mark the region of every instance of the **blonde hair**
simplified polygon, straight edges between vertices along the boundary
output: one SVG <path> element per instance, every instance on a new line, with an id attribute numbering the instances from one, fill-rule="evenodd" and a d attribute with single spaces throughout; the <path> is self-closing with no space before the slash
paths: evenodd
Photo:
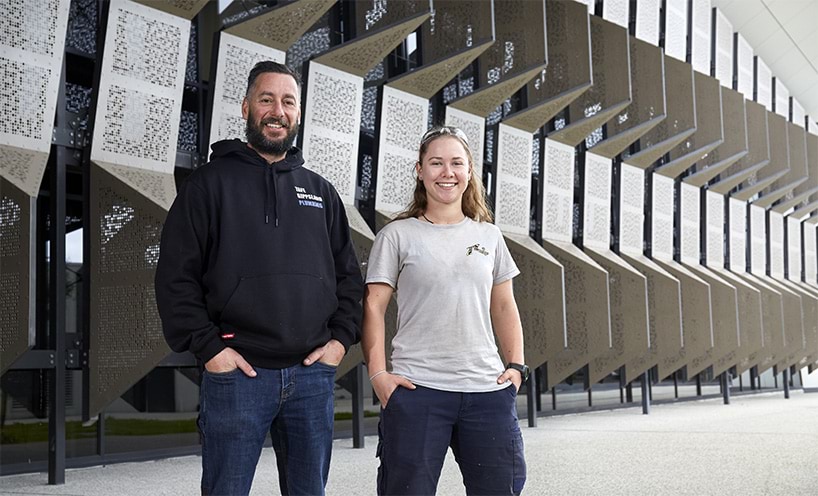
<path id="1" fill-rule="evenodd" d="M 417 164 L 422 164 L 422 161 L 428 150 L 429 144 L 438 139 L 445 138 L 452 138 L 457 140 L 463 147 L 466 153 L 469 164 L 469 181 L 467 187 L 462 196 L 461 208 L 464 215 L 478 222 L 493 222 L 493 216 L 486 203 L 486 194 L 482 179 L 474 173 L 472 153 L 464 132 L 458 128 L 450 126 L 436 126 L 425 133 L 420 144 Z M 408 207 L 396 216 L 394 220 L 404 219 L 412 217 L 417 218 L 424 214 L 428 205 L 427 192 L 422 181 L 416 176 L 413 198 Z"/>

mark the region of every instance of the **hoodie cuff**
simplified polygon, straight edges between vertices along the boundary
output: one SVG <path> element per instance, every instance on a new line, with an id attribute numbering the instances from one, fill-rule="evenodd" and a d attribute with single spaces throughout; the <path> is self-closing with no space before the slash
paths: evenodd
<path id="1" fill-rule="evenodd" d="M 216 355 L 225 349 L 226 347 L 216 331 L 212 336 L 195 354 L 204 363 L 206 363 Z"/>
<path id="2" fill-rule="evenodd" d="M 337 329 L 331 329 L 331 338 L 336 340 L 340 342 L 343 346 L 345 351 L 345 354 L 348 353 L 350 347 L 354 344 L 353 339 L 341 330 Z"/>

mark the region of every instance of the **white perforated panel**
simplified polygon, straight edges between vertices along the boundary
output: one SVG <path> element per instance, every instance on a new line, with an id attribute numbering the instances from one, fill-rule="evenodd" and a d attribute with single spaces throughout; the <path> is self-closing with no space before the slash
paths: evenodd
<path id="1" fill-rule="evenodd" d="M 694 69 L 706 75 L 710 76 L 711 52 L 711 4 L 710 0 L 692 0 L 691 23 L 692 27 L 691 40 L 691 63 Z"/>
<path id="2" fill-rule="evenodd" d="M 586 151 L 585 156 L 583 222 L 583 245 L 607 251 L 610 247 L 611 201 L 611 174 L 612 164 L 610 159 Z"/>
<path id="3" fill-rule="evenodd" d="M 2 157 L 0 164 L 0 174 L 29 195 L 37 196 L 50 148 L 63 55 L 70 0 L 7 0 L 2 3 L 2 14 L 0 18 L 0 103 L 0 153 Z"/>
<path id="4" fill-rule="evenodd" d="M 620 169 L 620 222 L 619 247 L 621 252 L 636 256 L 643 254 L 644 224 L 644 206 L 645 202 L 644 185 L 645 173 L 643 169 L 623 163 Z"/>
<path id="5" fill-rule="evenodd" d="M 802 239 L 802 223 L 798 220 L 787 216 L 786 222 L 787 234 L 787 268 L 788 279 L 792 281 L 798 282 L 802 280 L 801 274 L 802 270 L 802 255 L 801 251 Z"/>
<path id="6" fill-rule="evenodd" d="M 606 0 L 603 4 L 603 18 L 627 29 L 629 22 L 629 8 L 630 0 Z"/>
<path id="7" fill-rule="evenodd" d="M 806 123 L 805 122 L 805 111 L 802 105 L 793 97 L 791 98 L 792 114 L 792 122 L 800 127 L 805 128 Z"/>
<path id="8" fill-rule="evenodd" d="M 805 282 L 818 287 L 818 251 L 816 248 L 816 242 L 817 225 L 810 223 L 803 223 L 804 249 L 804 270 Z"/>
<path id="9" fill-rule="evenodd" d="M 126 0 L 116 0 L 111 3 L 108 21 L 106 47 L 103 59 L 91 159 L 130 184 L 143 194 L 167 209 L 174 194 L 154 197 L 149 186 L 155 173 L 172 175 L 175 163 L 190 26 L 190 22 L 152 8 Z M 118 174 L 122 169 L 110 166 L 128 166 L 129 175 L 127 179 Z"/>
<path id="10" fill-rule="evenodd" d="M 500 123 L 498 135 L 497 182 L 495 216 L 495 223 L 506 233 L 526 235 L 529 233 L 530 215 L 531 176 L 533 145 L 533 134 Z"/>
<path id="11" fill-rule="evenodd" d="M 701 217 L 700 208 L 700 188 L 683 182 L 681 185 L 681 227 L 679 235 L 681 236 L 681 260 L 686 263 L 692 265 L 698 265 L 700 262 L 700 223 Z"/>
<path id="12" fill-rule="evenodd" d="M 642 0 L 636 4 L 636 23 L 635 34 L 637 38 L 655 45 L 659 45 L 660 27 L 660 16 L 661 0 Z"/>
<path id="13" fill-rule="evenodd" d="M 761 207 L 750 205 L 750 239 L 751 273 L 761 276 L 766 275 L 767 256 L 766 251 L 767 244 L 766 227 L 766 210 Z"/>
<path id="14" fill-rule="evenodd" d="M 709 191 L 705 193 L 707 212 L 706 220 L 707 224 L 706 257 L 706 265 L 715 268 L 724 268 L 724 232 L 726 224 L 724 217 L 724 211 L 725 199 L 723 195 Z"/>
<path id="15" fill-rule="evenodd" d="M 666 0 L 666 6 L 665 29 L 665 53 L 668 55 L 684 62 L 686 61 L 687 43 L 687 28 L 688 24 L 687 9 L 687 0 Z"/>
<path id="16" fill-rule="evenodd" d="M 753 62 L 753 50 L 751 46 L 741 34 L 736 34 L 737 54 L 737 90 L 744 95 L 747 100 L 753 100 L 753 79 L 754 75 Z"/>
<path id="17" fill-rule="evenodd" d="M 429 103 L 426 99 L 398 90 L 386 85 L 383 90 L 379 136 L 378 157 L 378 166 L 375 209 L 389 214 L 399 212 L 406 208 L 410 202 L 416 181 L 415 165 L 418 159 L 418 151 L 420 140 L 427 127 Z"/>
<path id="18" fill-rule="evenodd" d="M 448 106 L 447 105 L 445 115 L 445 121 L 446 125 L 458 127 L 464 131 L 468 138 L 474 162 L 474 170 L 478 177 L 482 177 L 483 165 L 483 154 L 485 134 L 485 119 L 470 113 Z"/>
<path id="19" fill-rule="evenodd" d="M 746 272 L 747 263 L 746 258 L 747 234 L 747 206 L 746 202 L 731 198 L 729 199 L 730 219 L 730 271 L 737 273 L 742 273 Z"/>
<path id="20" fill-rule="evenodd" d="M 775 100 L 774 109 L 775 113 L 789 120 L 789 108 L 790 94 L 788 88 L 783 84 L 779 78 L 774 78 L 775 90 Z"/>
<path id="21" fill-rule="evenodd" d="M 784 219 L 782 214 L 771 210 L 769 213 L 769 235 L 770 257 L 770 276 L 779 279 L 783 279 L 785 274 L 784 267 L 785 262 L 784 227 Z"/>
<path id="22" fill-rule="evenodd" d="M 572 242 L 574 168 L 575 152 L 573 147 L 546 138 L 545 145 L 544 165 L 542 174 L 544 183 L 543 204 L 543 218 L 542 235 L 544 239 L 555 241 Z"/>
<path id="23" fill-rule="evenodd" d="M 755 84 L 756 102 L 765 106 L 768 111 L 773 111 L 772 90 L 772 74 L 769 68 L 759 56 L 755 56 Z"/>
<path id="24" fill-rule="evenodd" d="M 241 104 L 246 93 L 248 76 L 251 69 L 257 62 L 269 60 L 281 63 L 285 63 L 285 52 L 247 40 L 222 31 L 219 41 L 218 63 L 216 71 L 209 145 L 220 140 L 237 138 L 245 139 L 245 133 L 246 121 L 242 118 Z"/>
<path id="25" fill-rule="evenodd" d="M 651 254 L 654 259 L 668 261 L 673 261 L 674 187 L 673 179 L 657 174 L 653 174 L 653 198 L 651 222 L 651 231 L 652 235 L 651 246 Z"/>
<path id="26" fill-rule="evenodd" d="M 305 166 L 323 176 L 332 183 L 345 203 L 350 205 L 354 204 L 358 156 L 359 134 L 364 82 L 362 77 L 352 75 L 312 61 L 309 66 L 309 73 L 307 85 L 307 97 L 304 103 L 303 124 L 303 153 L 306 161 Z"/>
<path id="27" fill-rule="evenodd" d="M 720 82 L 722 86 L 729 88 L 733 88 L 733 29 L 731 24 L 723 13 L 719 10 L 715 9 L 716 14 L 715 19 L 715 70 L 715 76 Z"/>

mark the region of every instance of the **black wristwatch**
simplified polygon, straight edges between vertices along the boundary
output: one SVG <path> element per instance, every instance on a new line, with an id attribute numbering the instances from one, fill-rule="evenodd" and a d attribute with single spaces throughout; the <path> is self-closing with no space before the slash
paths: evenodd
<path id="1" fill-rule="evenodd" d="M 507 364 L 506 369 L 513 369 L 518 371 L 521 373 L 523 384 L 528 380 L 530 373 L 530 369 L 528 365 L 511 362 Z"/>

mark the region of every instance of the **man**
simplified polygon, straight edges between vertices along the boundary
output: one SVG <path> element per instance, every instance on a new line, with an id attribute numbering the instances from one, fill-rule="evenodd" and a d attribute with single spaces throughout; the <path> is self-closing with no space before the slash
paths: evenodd
<path id="1" fill-rule="evenodd" d="M 230 140 L 214 143 L 210 162 L 192 173 L 180 189 L 165 223 L 156 278 L 156 296 L 165 336 L 173 351 L 189 350 L 204 363 L 200 392 L 199 428 L 202 435 L 202 494 L 248 494 L 266 433 L 270 432 L 276 456 L 281 494 L 323 494 L 328 477 L 334 416 L 333 397 L 335 369 L 350 346 L 358 341 L 363 285 L 342 202 L 329 182 L 303 167 L 301 151 L 293 145 L 301 121 L 299 77 L 283 64 L 259 62 L 250 72 L 242 109 L 248 142 Z"/>

